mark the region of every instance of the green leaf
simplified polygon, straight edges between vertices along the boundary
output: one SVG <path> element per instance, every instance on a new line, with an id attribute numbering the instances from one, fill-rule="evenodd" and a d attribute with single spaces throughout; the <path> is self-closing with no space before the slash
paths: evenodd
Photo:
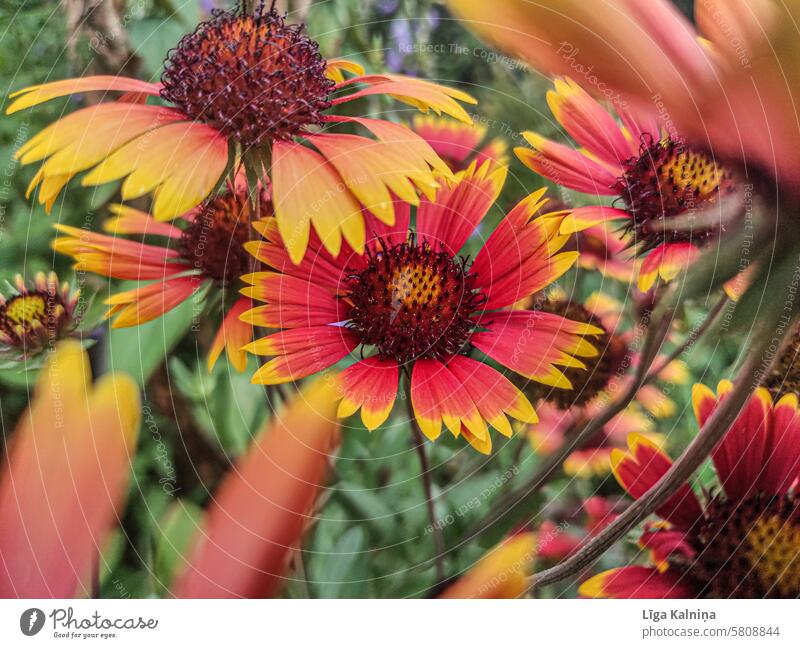
<path id="1" fill-rule="evenodd" d="M 374 490 L 354 482 L 342 481 L 337 487 L 336 492 L 338 496 L 347 506 L 351 507 L 357 517 L 363 519 L 365 524 L 375 531 L 379 537 L 387 537 L 392 534 L 397 523 L 397 519 L 393 510 L 386 501 L 385 497 Z"/>
<path id="2" fill-rule="evenodd" d="M 350 528 L 340 536 L 330 554 L 324 555 L 316 554 L 314 558 L 312 571 L 315 589 L 319 598 L 344 598 L 357 595 L 361 578 L 356 572 L 364 573 L 362 569 L 356 570 L 357 565 L 364 566 L 364 558 L 363 551 L 366 544 L 366 535 L 362 527 L 356 526 Z"/>
<path id="3" fill-rule="evenodd" d="M 267 412 L 266 400 L 263 387 L 250 383 L 250 377 L 255 369 L 251 366 L 240 374 L 230 366 L 226 359 L 217 363 L 215 368 L 216 388 L 209 402 L 209 413 L 213 426 L 213 430 L 227 452 L 236 455 L 241 454 L 250 445 L 265 421 Z M 198 368 L 205 373 L 205 366 Z"/>
<path id="4" fill-rule="evenodd" d="M 197 301 L 202 297 L 198 292 L 195 297 L 187 300 L 161 317 L 139 326 L 110 330 L 107 341 L 110 371 L 122 371 L 132 376 L 143 387 L 151 375 L 165 360 L 169 354 L 190 328 L 196 313 Z M 122 291 L 138 284 L 133 283 L 121 287 Z"/>
<path id="5" fill-rule="evenodd" d="M 153 18 L 139 21 L 131 24 L 128 31 L 133 46 L 136 53 L 142 60 L 147 73 L 154 78 L 159 76 L 168 51 L 176 46 L 182 37 L 187 33 L 188 29 L 181 21 L 174 19 L 164 19 Z"/>
<path id="6" fill-rule="evenodd" d="M 160 533 L 156 537 L 156 542 L 154 562 L 154 569 L 157 587 L 162 595 L 166 595 L 170 584 L 188 558 L 187 552 L 190 548 L 191 542 L 200 527 L 203 512 L 201 508 L 191 502 L 183 500 L 178 500 L 167 510 L 160 523 Z"/>

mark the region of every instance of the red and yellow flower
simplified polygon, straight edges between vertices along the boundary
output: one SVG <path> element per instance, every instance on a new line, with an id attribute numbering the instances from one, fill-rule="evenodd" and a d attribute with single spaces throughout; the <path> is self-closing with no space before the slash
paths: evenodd
<path id="1" fill-rule="evenodd" d="M 624 219 L 625 225 L 639 251 L 648 253 L 639 270 L 638 287 L 643 291 L 649 290 L 659 278 L 666 282 L 675 278 L 699 253 L 700 247 L 714 238 L 718 232 L 715 228 L 688 228 L 675 225 L 672 219 L 716 205 L 736 192 L 737 184 L 734 174 L 706 152 L 692 148 L 665 129 L 654 119 L 638 118 L 620 107 L 616 107 L 616 118 L 574 81 L 568 78 L 555 80 L 555 89 L 548 92 L 548 102 L 555 117 L 577 144 L 577 148 L 552 141 L 532 132 L 523 133 L 532 148 L 518 147 L 514 151 L 528 167 L 562 186 L 597 196 L 614 196 L 625 208 L 600 208 L 579 221 L 573 218 L 563 224 L 564 234 L 614 219 Z"/>
<path id="2" fill-rule="evenodd" d="M 249 300 L 236 294 L 239 278 L 250 268 L 250 257 L 244 247 L 250 235 L 251 205 L 246 189 L 230 185 L 227 190 L 170 223 L 159 222 L 149 214 L 121 205 L 112 206 L 115 217 L 105 222 L 103 227 L 112 234 L 102 234 L 60 224 L 53 226 L 63 235 L 53 241 L 54 250 L 75 258 L 75 269 L 117 279 L 151 283 L 113 295 L 105 302 L 110 306 L 105 317 L 114 319 L 111 326 L 118 328 L 141 325 L 162 315 L 187 300 L 196 299 L 200 311 L 208 304 L 209 289 L 220 293 L 223 303 L 233 301 L 229 308 L 223 308 L 222 323 L 209 350 L 208 365 L 210 370 L 224 349 L 232 366 L 241 372 L 247 366 L 247 354 L 241 348 L 252 339 L 252 328 L 240 320 L 240 315 L 252 306 Z M 120 234 L 153 237 L 157 242 L 147 243 L 121 238 Z M 269 196 L 262 190 L 260 198 L 265 214 L 270 209 Z"/>
<path id="3" fill-rule="evenodd" d="M 487 454 L 492 447 L 487 424 L 508 437 L 512 431 L 507 415 L 526 423 L 537 420 L 531 403 L 510 380 L 487 363 L 470 357 L 471 348 L 528 379 L 566 390 L 572 386 L 563 369 L 585 367 L 579 358 L 596 355 L 596 349 L 582 336 L 600 334 L 600 328 L 552 314 L 511 308 L 523 297 L 543 289 L 574 265 L 577 252 L 558 252 L 568 238 L 560 235 L 542 219 L 533 217 L 542 204 L 543 189 L 522 200 L 498 225 L 472 263 L 457 255 L 498 196 L 507 171 L 486 162 L 478 168 L 474 163 L 450 186 L 439 189 L 433 200 L 423 198 L 416 214 L 416 230 L 409 234 L 410 210 L 399 203 L 396 225 L 376 228 L 363 256 L 348 250 L 336 259 L 313 237 L 310 253 L 298 267 L 291 264 L 273 218 L 257 225 L 266 240 L 246 245 L 258 260 L 275 269 L 243 277 L 251 286 L 242 292 L 248 297 L 265 303 L 242 316 L 251 325 L 284 329 L 247 345 L 252 353 L 272 357 L 255 374 L 253 382 L 275 385 L 327 370 L 360 347 L 362 358 L 343 371 L 339 416 L 346 417 L 360 410 L 363 423 L 371 431 L 385 422 L 395 403 L 401 367 L 410 377 L 411 405 L 422 432 L 432 441 L 440 435 L 443 423 L 455 436 L 463 435 L 476 449 Z"/>
<path id="4" fill-rule="evenodd" d="M 579 591 L 583 596 L 619 598 L 683 598 L 708 596 L 718 598 L 800 597 L 800 502 L 796 489 L 800 475 L 800 418 L 797 395 L 787 394 L 774 403 L 767 389 L 759 388 L 711 454 L 720 487 L 719 492 L 707 495 L 702 502 L 686 483 L 656 510 L 662 521 L 646 526 L 639 545 L 650 552 L 653 566 L 633 565 L 603 572 L 584 582 Z M 613 469 L 617 480 L 633 498 L 642 497 L 669 469 L 672 461 L 659 448 L 640 435 L 634 434 L 629 437 L 629 452 L 617 451 L 612 455 Z M 703 385 L 695 385 L 692 396 L 695 415 L 701 428 L 733 385 L 723 380 L 715 393 Z"/>
<path id="5" fill-rule="evenodd" d="M 597 11 L 594 5 L 583 0 L 505 0 L 501 3 L 487 3 L 480 0 L 447 0 L 465 24 L 511 55 L 521 57 L 541 72 L 558 76 L 582 76 L 593 94 L 618 104 L 626 103 L 638 113 L 657 114 L 673 122 L 691 142 L 733 159 L 756 163 L 797 196 L 800 191 L 800 134 L 797 129 L 800 47 L 795 27 L 800 19 L 800 8 L 793 2 L 694 2 L 696 29 L 669 0 L 607 0 L 607 11 Z"/>
<path id="6" fill-rule="evenodd" d="M 60 283 L 57 276 L 53 271 L 48 274 L 41 272 L 36 274 L 34 280 L 27 284 L 21 275 L 16 275 L 14 281 L 15 292 L 6 296 L 0 295 L 0 357 L 18 360 L 26 359 L 51 347 L 57 341 L 71 335 L 80 323 L 82 314 L 78 310 L 80 290 L 72 292 L 67 282 Z"/>
<path id="7" fill-rule="evenodd" d="M 484 124 L 472 124 L 430 115 L 416 115 L 411 124 L 412 130 L 426 141 L 437 154 L 452 170 L 464 170 L 474 161 L 479 167 L 485 160 L 490 160 L 493 164 L 504 166 L 508 164 L 508 145 L 500 136 L 486 142 L 487 128 Z"/>
<path id="8" fill-rule="evenodd" d="M 408 128 L 385 120 L 332 115 L 329 111 L 339 105 L 369 96 L 386 95 L 426 112 L 445 113 L 468 123 L 472 121 L 458 101 L 475 103 L 466 93 L 418 79 L 395 75 L 367 75 L 359 64 L 343 60 L 323 60 L 316 43 L 305 35 L 301 25 L 287 25 L 282 16 L 260 4 L 251 15 L 240 8 L 216 13 L 172 49 L 159 84 L 120 77 L 94 76 L 37 85 L 14 92 L 8 114 L 63 96 L 87 92 L 120 93 L 118 100 L 84 108 L 55 122 L 26 142 L 15 155 L 24 164 L 43 161 L 30 186 L 29 193 L 38 187 L 38 200 L 49 210 L 63 187 L 77 174 L 86 171 L 81 184 L 91 186 L 125 178 L 120 190 L 124 201 L 152 193 L 154 218 L 169 221 L 195 207 L 209 196 L 232 165 L 243 159 L 259 177 L 267 172 L 271 182 L 276 220 L 292 260 L 299 264 L 307 246 L 312 226 L 324 247 L 336 257 L 344 240 L 351 249 L 363 253 L 368 222 L 395 223 L 393 195 L 418 205 L 418 190 L 431 197 L 439 184 L 434 174 L 450 177 L 450 171 L 428 144 Z M 369 136 L 325 131 L 341 123 L 364 130 Z M 169 106 L 147 104 L 149 98 L 162 98 Z"/>

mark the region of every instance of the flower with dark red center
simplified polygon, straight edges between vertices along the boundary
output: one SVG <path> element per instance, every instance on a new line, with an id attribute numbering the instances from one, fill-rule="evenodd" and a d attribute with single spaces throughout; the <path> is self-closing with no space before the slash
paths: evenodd
<path id="1" fill-rule="evenodd" d="M 433 200 L 423 199 L 417 211 L 413 235 L 409 233 L 410 210 L 398 203 L 396 225 L 377 227 L 363 257 L 351 251 L 334 259 L 316 239 L 311 242 L 313 253 L 297 267 L 289 261 L 276 223 L 270 221 L 257 225 L 267 240 L 246 244 L 256 258 L 274 270 L 247 275 L 244 295 L 264 303 L 243 316 L 251 325 L 281 330 L 247 345 L 251 353 L 271 357 L 252 378 L 258 384 L 279 384 L 328 370 L 359 348 L 361 357 L 341 373 L 341 418 L 361 410 L 362 423 L 371 431 L 386 422 L 396 399 L 401 370 L 408 376 L 413 412 L 422 432 L 432 440 L 439 436 L 443 425 L 485 454 L 492 450 L 488 425 L 507 436 L 513 432 L 507 415 L 527 423 L 537 420 L 529 399 L 501 372 L 471 356 L 473 349 L 524 377 L 562 389 L 572 387 L 564 368 L 584 366 L 580 359 L 596 355 L 596 349 L 582 337 L 603 332 L 594 325 L 539 311 L 513 310 L 513 305 L 559 278 L 576 261 L 576 252 L 558 252 L 567 240 L 534 216 L 542 204 L 543 189 L 522 201 L 503 219 L 472 262 L 458 255 L 501 191 L 507 169 L 484 162 L 479 168 L 474 163 L 458 176 L 457 182 L 439 190 Z"/>
<path id="2" fill-rule="evenodd" d="M 620 598 L 715 597 L 757 598 L 772 597 L 797 598 L 800 594 L 800 502 L 794 489 L 800 476 L 800 416 L 797 396 L 790 393 L 774 403 L 766 389 L 759 387 L 711 455 L 721 487 L 720 493 L 709 494 L 703 503 L 686 483 L 656 510 L 663 522 L 647 526 L 640 540 L 640 546 L 650 551 L 655 566 L 628 566 L 603 572 L 584 582 L 579 591 L 584 596 Z M 669 469 L 672 463 L 663 452 L 640 435 L 631 434 L 628 453 L 617 450 L 612 457 L 614 475 L 633 498 L 642 497 Z M 723 380 L 715 394 L 704 385 L 694 385 L 693 404 L 698 423 L 702 428 L 732 384 Z"/>
<path id="3" fill-rule="evenodd" d="M 683 214 L 699 212 L 737 191 L 733 173 L 717 162 L 707 153 L 688 148 L 685 143 L 674 141 L 669 136 L 654 142 L 651 135 L 645 133 L 638 157 L 632 157 L 623 164 L 623 173 L 613 187 L 621 198 L 630 217 L 627 227 L 640 250 L 647 251 L 668 243 L 693 243 L 698 246 L 719 234 L 715 228 L 677 229 L 670 226 L 670 219 Z"/>
<path id="4" fill-rule="evenodd" d="M 80 297 L 80 291 L 71 292 L 68 282 L 59 283 L 57 275 L 52 272 L 47 275 L 39 272 L 30 284 L 26 284 L 21 274 L 15 277 L 15 292 L 7 296 L 0 295 L 0 356 L 9 357 L 18 360 L 28 358 L 52 346 L 55 342 L 68 336 L 75 331 L 81 320 L 81 315 L 77 310 Z"/>
<path id="5" fill-rule="evenodd" d="M 599 351 L 598 356 L 584 359 L 585 372 L 567 367 L 564 372 L 574 386 L 573 391 L 557 390 L 529 383 L 524 390 L 536 406 L 540 421 L 525 427 L 525 431 L 535 452 L 539 455 L 549 455 L 563 444 L 569 431 L 598 415 L 627 387 L 638 361 L 638 354 L 630 347 L 631 334 L 622 327 L 624 310 L 621 303 L 607 295 L 596 291 L 583 303 L 567 302 L 564 295 L 555 295 L 539 305 L 541 309 L 573 319 L 590 322 L 603 331 L 595 345 Z M 651 442 L 662 445 L 664 437 L 651 431 L 655 419 L 674 415 L 676 404 L 655 383 L 643 386 L 638 390 L 634 402 L 614 417 L 594 436 L 575 449 L 563 463 L 566 474 L 584 477 L 607 475 L 611 467 L 610 460 L 613 449 L 625 446 L 626 437 L 632 432 L 643 432 Z M 682 361 L 676 360 L 667 364 L 659 373 L 659 379 L 677 384 L 686 383 L 688 376 L 687 368 Z M 660 363 L 664 360 L 659 357 L 655 362 Z"/>
<path id="6" fill-rule="evenodd" d="M 241 276 L 249 267 L 251 258 L 244 246 L 250 234 L 251 208 L 246 186 L 229 185 L 227 190 L 184 215 L 173 224 L 158 222 L 150 215 L 122 205 L 112 205 L 116 217 L 105 222 L 104 228 L 113 235 L 100 234 L 60 224 L 53 226 L 64 235 L 53 242 L 54 250 L 74 257 L 76 269 L 118 279 L 153 282 L 135 289 L 115 294 L 106 301 L 109 307 L 106 317 L 115 317 L 111 325 L 116 328 L 136 326 L 155 319 L 189 299 L 195 299 L 200 313 L 207 308 L 209 291 L 222 294 L 222 323 L 209 351 L 209 370 L 213 366 L 224 348 L 232 365 L 240 372 L 246 368 L 247 356 L 240 348 L 252 338 L 252 328 L 239 320 L 239 315 L 251 307 L 250 300 L 239 296 L 232 304 L 226 304 L 238 288 Z M 127 240 L 119 234 L 146 235 L 161 239 L 158 244 Z M 271 214 L 271 201 L 263 190 L 260 195 L 262 214 Z"/>
<path id="7" fill-rule="evenodd" d="M 169 54 L 160 84 L 119 77 L 94 76 L 39 85 L 15 92 L 8 114 L 61 96 L 89 92 L 122 93 L 119 100 L 90 106 L 60 119 L 24 143 L 14 155 L 24 164 L 44 161 L 30 185 L 48 211 L 69 179 L 86 170 L 82 185 L 95 185 L 122 179 L 121 194 L 124 201 L 153 192 L 153 217 L 162 221 L 178 217 L 207 199 L 235 160 L 243 161 L 259 178 L 265 170 L 270 181 L 276 219 L 293 261 L 299 263 L 306 249 L 312 227 L 328 251 L 337 256 L 343 243 L 362 254 L 367 232 L 375 221 L 394 223 L 394 196 L 417 205 L 420 191 L 431 197 L 442 179 L 451 179 L 453 174 L 425 140 L 405 126 L 384 120 L 333 114 L 339 105 L 372 95 L 387 95 L 427 112 L 444 113 L 469 124 L 471 119 L 459 102 L 476 103 L 468 94 L 416 78 L 389 74 L 367 75 L 360 65 L 342 59 L 324 60 L 300 25 L 288 25 L 281 15 L 259 3 L 253 14 L 238 8 L 216 13 L 187 36 Z M 153 96 L 169 101 L 169 106 L 147 104 Z M 347 125 L 348 132 L 337 132 L 339 125 Z"/>
<path id="8" fill-rule="evenodd" d="M 210 125 L 247 148 L 272 140 L 288 140 L 309 127 L 322 125 L 324 111 L 331 107 L 329 95 L 336 83 L 326 75 L 327 63 L 318 52 L 318 44 L 305 35 L 301 25 L 287 25 L 284 18 L 273 9 L 268 11 L 260 4 L 252 15 L 239 10 L 224 12 L 216 9 L 211 19 L 199 25 L 194 32 L 185 36 L 169 54 L 162 77 L 161 96 L 193 119 Z"/>
<path id="9" fill-rule="evenodd" d="M 572 79 L 558 79 L 548 95 L 548 102 L 556 118 L 580 148 L 574 148 L 551 141 L 533 132 L 523 134 L 533 149 L 518 147 L 514 152 L 530 168 L 562 186 L 592 195 L 617 197 L 624 209 L 600 206 L 579 208 L 562 220 L 561 234 L 569 234 L 616 219 L 624 220 L 631 237 L 629 243 L 646 256 L 639 271 L 638 286 L 643 291 L 649 290 L 659 278 L 666 282 L 675 278 L 698 255 L 701 248 L 719 235 L 719 229 L 705 225 L 691 228 L 685 218 L 708 209 L 734 195 L 738 188 L 736 175 L 705 151 L 690 147 L 670 133 L 663 132 L 656 119 L 635 117 L 618 106 L 615 114 L 606 110 Z"/>

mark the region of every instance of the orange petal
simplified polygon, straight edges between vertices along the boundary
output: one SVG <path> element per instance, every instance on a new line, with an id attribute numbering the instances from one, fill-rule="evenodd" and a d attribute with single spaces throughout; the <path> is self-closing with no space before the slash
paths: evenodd
<path id="1" fill-rule="evenodd" d="M 118 520 L 128 484 L 140 415 L 138 387 L 128 376 L 109 373 L 92 386 L 88 357 L 78 342 L 68 341 L 60 344 L 41 373 L 32 404 L 19 420 L 5 470 L 0 480 L 0 582 L 0 597 L 45 598 L 70 598 L 78 594 L 88 594 L 85 588 L 107 535 Z"/>
<path id="2" fill-rule="evenodd" d="M 247 366 L 247 354 L 243 347 L 252 340 L 253 326 L 241 320 L 240 316 L 246 311 L 252 307 L 252 302 L 246 298 L 239 298 L 225 316 L 221 325 L 209 350 L 207 363 L 209 372 L 212 370 L 223 349 L 225 349 L 230 364 L 237 372 L 243 372 Z"/>
<path id="3" fill-rule="evenodd" d="M 337 381 L 324 377 L 307 386 L 281 411 L 219 487 L 196 542 L 188 568 L 180 577 L 174 591 L 179 598 L 210 598 L 233 597 L 249 598 L 272 597 L 280 593 L 291 552 L 299 545 L 312 520 L 312 508 L 326 477 L 328 465 L 338 440 L 339 428 L 336 418 Z"/>
<path id="4" fill-rule="evenodd" d="M 6 110 L 6 114 L 11 114 L 20 110 L 37 105 L 52 99 L 72 94 L 98 91 L 127 92 L 158 96 L 161 89 L 161 85 L 123 77 L 103 75 L 70 79 L 32 86 L 13 92 L 8 97 L 16 99 Z"/>
<path id="5" fill-rule="evenodd" d="M 348 72 L 357 76 L 362 76 L 365 72 L 364 68 L 360 64 L 344 59 L 330 59 L 327 61 L 326 74 L 327 76 L 338 83 L 344 81 L 344 77 L 343 72 Z"/>
<path id="6" fill-rule="evenodd" d="M 671 281 L 688 268 L 689 266 L 700 253 L 699 249 L 690 243 L 665 243 L 652 250 L 641 264 L 638 281 L 638 289 L 643 292 L 650 290 L 658 279 L 667 282 Z"/>
<path id="7" fill-rule="evenodd" d="M 493 549 L 463 576 L 441 594 L 439 598 L 454 599 L 487 599 L 520 598 L 527 590 L 527 578 L 534 562 L 538 551 L 535 533 L 524 533 L 509 538 Z"/>

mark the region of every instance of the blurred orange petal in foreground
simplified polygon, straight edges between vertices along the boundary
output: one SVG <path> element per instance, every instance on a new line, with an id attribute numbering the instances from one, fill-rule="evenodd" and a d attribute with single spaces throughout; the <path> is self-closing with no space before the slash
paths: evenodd
<path id="1" fill-rule="evenodd" d="M 657 93 L 688 99 L 714 80 L 715 70 L 710 56 L 696 38 L 693 26 L 666 0 L 604 0 L 597 2 L 582 0 L 500 0 L 496 2 L 481 0 L 449 0 L 448 4 L 467 26 L 498 48 L 527 61 L 538 70 L 550 74 L 573 77 L 592 93 L 620 92 L 627 96 L 649 98 Z M 612 94 L 605 97 L 613 102 L 616 98 Z"/>
<path id="2" fill-rule="evenodd" d="M 140 418 L 139 388 L 127 375 L 105 375 L 92 387 L 88 356 L 77 341 L 66 341 L 59 345 L 42 370 L 31 406 L 20 418 L 2 466 L 0 481 L 0 598 L 65 598 L 89 594 L 90 581 L 106 536 L 117 520 L 128 485 Z"/>
<path id="3" fill-rule="evenodd" d="M 681 134 L 724 155 L 758 162 L 762 168 L 772 171 L 795 193 L 800 193 L 800 131 L 795 107 L 800 103 L 800 1 L 770 2 L 763 0 L 710 0 L 695 3 L 697 29 L 667 0 L 605 0 L 596 3 L 583 0 L 504 0 L 489 3 L 482 0 L 448 0 L 448 4 L 467 26 L 499 48 L 525 60 L 543 73 L 573 77 L 592 94 L 633 110 L 653 114 L 680 130 Z"/>
<path id="4" fill-rule="evenodd" d="M 175 596 L 183 598 L 213 598 L 232 597 L 255 598 L 276 596 L 285 583 L 283 576 L 292 551 L 297 545 L 312 519 L 311 510 L 326 476 L 329 459 L 339 440 L 339 427 L 336 416 L 337 400 L 337 383 L 329 377 L 322 377 L 301 390 L 291 403 L 271 421 L 262 437 L 253 444 L 238 466 L 230 472 L 215 495 L 213 503 L 198 534 L 189 565 L 174 589 Z"/>
<path id="5" fill-rule="evenodd" d="M 493 549 L 452 585 L 441 594 L 439 598 L 464 599 L 478 598 L 483 599 L 519 598 L 527 591 L 527 579 L 539 550 L 535 533 L 521 533 L 505 540 Z"/>

